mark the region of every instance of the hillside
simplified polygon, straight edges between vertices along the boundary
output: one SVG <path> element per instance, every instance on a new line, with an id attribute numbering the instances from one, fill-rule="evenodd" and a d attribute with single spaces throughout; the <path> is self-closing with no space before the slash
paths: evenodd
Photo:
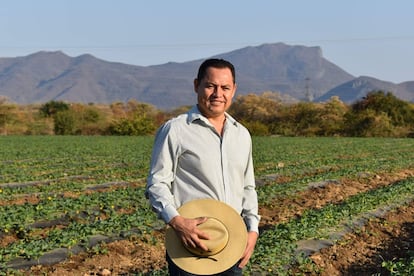
<path id="1" fill-rule="evenodd" d="M 403 100 L 408 101 L 414 101 L 414 82 L 407 82 L 400 84 L 395 84 L 391 82 L 387 82 L 383 81 L 370 77 L 362 76 L 345 83 L 336 87 L 320 97 L 315 100 L 321 102 L 325 101 L 329 99 L 333 96 L 338 96 L 343 102 L 347 103 L 351 103 L 358 99 L 363 97 L 369 92 L 375 90 L 381 90 L 385 92 L 391 92 L 398 97 Z"/>
<path id="2" fill-rule="evenodd" d="M 0 58 L 0 96 L 5 96 L 11 101 L 19 104 L 42 103 L 52 100 L 87 103 L 110 103 L 118 101 L 124 102 L 133 99 L 151 104 L 161 109 L 169 109 L 192 104 L 196 101 L 192 85 L 198 67 L 205 58 L 181 63 L 172 62 L 160 65 L 140 66 L 105 61 L 88 54 L 75 57 L 71 57 L 62 52 L 46 52 L 42 51 L 27 56 L 12 58 Z M 274 44 L 265 44 L 255 47 L 248 47 L 213 56 L 230 60 L 237 68 L 238 94 L 259 93 L 266 91 L 277 91 L 300 100 L 325 99 L 329 96 L 335 94 L 349 101 L 353 101 L 370 89 L 363 87 L 359 90 L 351 82 L 359 80 L 324 58 L 320 47 L 291 46 L 281 43 Z M 386 90 L 390 87 L 405 99 L 412 100 L 414 88 L 411 82 L 387 87 L 387 81 L 375 86 Z M 349 86 L 355 89 L 350 91 Z"/>

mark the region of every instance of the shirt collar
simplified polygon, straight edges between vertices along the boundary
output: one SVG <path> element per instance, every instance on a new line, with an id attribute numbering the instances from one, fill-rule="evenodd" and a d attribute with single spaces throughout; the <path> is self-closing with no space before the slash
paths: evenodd
<path id="1" fill-rule="evenodd" d="M 200 120 L 203 121 L 207 123 L 209 122 L 207 118 L 203 115 L 201 113 L 199 110 L 197 105 L 195 105 L 186 113 L 188 114 L 187 121 L 188 125 L 196 120 Z M 227 122 L 235 126 L 237 126 L 237 121 L 230 115 L 226 112 L 225 114 Z"/>

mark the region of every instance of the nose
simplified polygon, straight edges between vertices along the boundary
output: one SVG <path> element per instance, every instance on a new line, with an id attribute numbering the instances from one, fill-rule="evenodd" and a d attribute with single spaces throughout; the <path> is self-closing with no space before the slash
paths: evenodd
<path id="1" fill-rule="evenodd" d="M 214 90 L 213 95 L 217 97 L 221 97 L 224 93 L 223 89 L 219 86 L 215 86 Z"/>

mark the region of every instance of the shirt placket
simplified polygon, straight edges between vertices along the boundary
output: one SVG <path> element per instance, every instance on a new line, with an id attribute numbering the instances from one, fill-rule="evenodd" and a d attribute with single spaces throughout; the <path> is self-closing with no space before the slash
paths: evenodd
<path id="1" fill-rule="evenodd" d="M 221 166 L 222 172 L 223 186 L 225 199 L 224 199 L 226 203 L 229 203 L 231 198 L 230 177 L 230 171 L 228 165 L 228 160 L 226 143 L 227 141 L 226 136 L 227 138 L 226 131 L 226 125 L 225 127 L 225 131 L 224 131 L 220 141 Z"/>

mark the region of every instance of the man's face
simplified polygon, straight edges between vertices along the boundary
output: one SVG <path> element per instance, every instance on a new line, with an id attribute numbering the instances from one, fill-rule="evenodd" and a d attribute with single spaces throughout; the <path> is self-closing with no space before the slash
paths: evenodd
<path id="1" fill-rule="evenodd" d="M 194 89 L 197 94 L 199 108 L 202 114 L 208 118 L 221 116 L 230 106 L 236 90 L 236 86 L 233 81 L 233 77 L 230 69 L 226 68 L 219 68 L 209 67 L 204 78 L 203 79 L 194 81 Z"/>

